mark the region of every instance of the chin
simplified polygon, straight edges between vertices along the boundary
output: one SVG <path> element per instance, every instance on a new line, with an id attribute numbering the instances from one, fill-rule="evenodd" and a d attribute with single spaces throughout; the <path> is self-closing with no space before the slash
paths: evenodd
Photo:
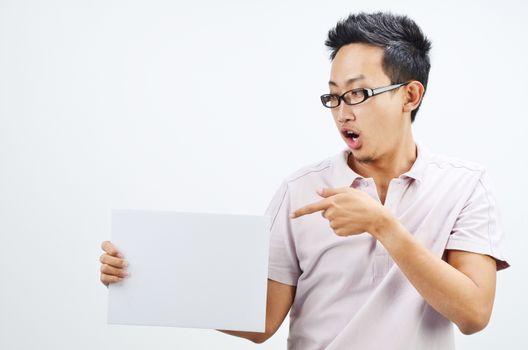
<path id="1" fill-rule="evenodd" d="M 373 161 L 374 160 L 374 156 L 373 155 L 369 155 L 361 154 L 361 149 L 355 150 L 350 148 L 351 154 L 354 160 L 360 163 L 369 163 Z"/>
<path id="2" fill-rule="evenodd" d="M 375 159 L 374 158 L 370 156 L 365 156 L 367 157 L 362 157 L 356 158 L 354 159 L 360 163 L 364 163 L 366 164 L 371 162 Z"/>

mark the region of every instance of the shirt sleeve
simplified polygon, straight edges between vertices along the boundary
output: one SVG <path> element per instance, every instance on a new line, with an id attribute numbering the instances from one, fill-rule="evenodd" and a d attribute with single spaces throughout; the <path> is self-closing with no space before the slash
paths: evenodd
<path id="1" fill-rule="evenodd" d="M 486 171 L 483 171 L 477 184 L 458 217 L 456 221 L 447 243 L 446 250 L 460 250 L 478 253 L 488 255 L 494 258 L 497 264 L 497 271 L 504 269 L 510 266 L 505 257 L 504 250 L 504 236 L 500 219 L 500 215 L 494 199 L 491 186 Z"/>
<path id="2" fill-rule="evenodd" d="M 297 258 L 294 239 L 289 219 L 290 205 L 289 192 L 287 182 L 283 182 L 273 197 L 266 211 L 266 215 L 271 216 L 271 222 L 269 252 L 268 278 L 286 284 L 296 286 L 301 272 Z"/>

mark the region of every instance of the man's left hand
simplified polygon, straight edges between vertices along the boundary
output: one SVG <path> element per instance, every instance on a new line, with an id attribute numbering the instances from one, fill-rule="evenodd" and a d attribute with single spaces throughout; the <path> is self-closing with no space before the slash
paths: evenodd
<path id="1" fill-rule="evenodd" d="M 346 236 L 360 234 L 364 232 L 368 232 L 372 233 L 384 222 L 392 215 L 380 202 L 376 201 L 365 192 L 349 187 L 344 187 L 340 188 L 329 188 L 318 190 L 317 193 L 325 199 L 307 205 L 294 211 L 289 217 L 296 218 L 319 211 L 321 211 L 321 215 L 329 221 L 330 226 L 338 236 Z"/>

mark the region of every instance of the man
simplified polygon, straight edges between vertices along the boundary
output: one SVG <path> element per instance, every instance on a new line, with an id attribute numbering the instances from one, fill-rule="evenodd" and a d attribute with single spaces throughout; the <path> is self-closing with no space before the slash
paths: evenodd
<path id="1" fill-rule="evenodd" d="M 328 93 L 320 97 L 323 105 L 329 108 L 347 148 L 335 156 L 302 168 L 287 178 L 278 189 L 267 210 L 272 219 L 270 246 L 266 333 L 222 331 L 260 343 L 273 336 L 290 310 L 290 330 L 287 349 L 303 350 L 382 349 L 454 349 L 453 322 L 465 335 L 481 331 L 489 321 L 494 300 L 496 271 L 509 266 L 502 252 L 503 237 L 486 170 L 477 164 L 434 154 L 421 143 L 414 141 L 411 128 L 426 89 L 430 66 L 428 53 L 431 45 L 417 25 L 407 17 L 383 13 L 360 13 L 339 22 L 329 33 L 326 44 L 331 50 L 332 63 Z M 105 284 L 118 281 L 122 276 L 122 260 L 111 243 L 105 241 L 101 279 Z"/>

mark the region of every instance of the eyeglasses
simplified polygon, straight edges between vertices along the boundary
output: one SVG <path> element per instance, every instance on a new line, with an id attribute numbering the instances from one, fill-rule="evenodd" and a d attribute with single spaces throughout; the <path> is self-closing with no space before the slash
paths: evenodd
<path id="1" fill-rule="evenodd" d="M 348 105 L 355 105 L 363 102 L 369 98 L 376 95 L 399 88 L 400 87 L 408 84 L 409 82 L 395 84 L 383 87 L 373 89 L 365 88 L 358 88 L 350 90 L 345 92 L 341 95 L 329 94 L 325 94 L 320 97 L 322 103 L 325 107 L 330 108 L 334 108 L 340 105 L 341 100 Z"/>

